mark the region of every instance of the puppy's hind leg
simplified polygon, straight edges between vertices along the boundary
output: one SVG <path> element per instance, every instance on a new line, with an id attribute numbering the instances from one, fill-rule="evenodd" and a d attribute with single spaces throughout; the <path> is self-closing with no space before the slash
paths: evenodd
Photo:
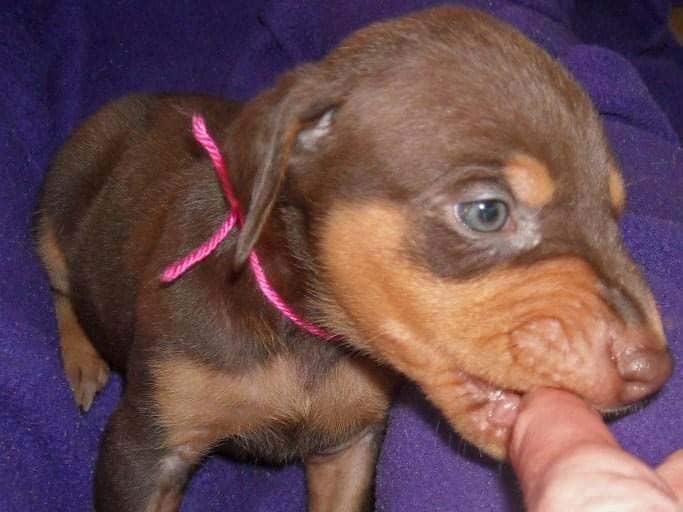
<path id="1" fill-rule="evenodd" d="M 100 356 L 82 329 L 75 315 L 70 299 L 53 292 L 59 327 L 61 354 L 66 376 L 74 395 L 77 404 L 85 413 L 90 409 L 95 395 L 107 383 L 109 375 L 109 368 L 107 364 Z"/>
<path id="2" fill-rule="evenodd" d="M 69 297 L 69 284 L 66 263 L 63 253 L 59 247 L 53 230 L 48 221 L 44 216 L 38 229 L 38 251 L 48 274 L 52 288 L 59 329 L 61 354 L 66 376 L 74 395 L 77 405 L 84 411 L 88 411 L 92 404 L 95 395 L 107 382 L 109 375 L 109 366 L 99 355 L 79 323 Z"/>

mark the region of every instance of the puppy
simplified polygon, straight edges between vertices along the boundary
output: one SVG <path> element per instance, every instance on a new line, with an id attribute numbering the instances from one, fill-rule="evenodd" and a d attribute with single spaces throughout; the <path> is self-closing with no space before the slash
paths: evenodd
<path id="1" fill-rule="evenodd" d="M 37 243 L 53 288 L 65 371 L 78 403 L 85 411 L 107 379 L 109 366 L 126 374 L 125 393 L 104 434 L 95 475 L 95 500 L 97 511 L 168 511 L 178 509 L 187 477 L 205 454 L 220 446 L 233 454 L 274 462 L 304 460 L 312 511 L 356 511 L 370 506 L 374 465 L 397 374 L 412 378 L 466 440 L 502 459 L 521 394 L 541 386 L 555 386 L 579 394 L 601 411 L 616 411 L 659 390 L 672 371 L 661 323 L 651 292 L 622 244 L 616 223 L 624 204 L 624 185 L 597 115 L 585 93 L 559 64 L 514 29 L 482 13 L 446 6 L 367 28 L 352 35 L 322 61 L 300 66 L 246 105 L 198 96 L 132 96 L 110 104 L 80 127 L 54 161 L 46 179 L 38 212 Z M 245 208 L 244 222 L 208 257 L 170 285 L 159 281 L 164 268 L 210 238 L 229 210 L 210 161 L 191 133 L 191 114 L 203 114 L 226 159 L 237 198 Z M 334 336 L 324 340 L 295 326 L 264 298 L 245 263 L 255 250 L 273 287 L 298 315 Z"/>

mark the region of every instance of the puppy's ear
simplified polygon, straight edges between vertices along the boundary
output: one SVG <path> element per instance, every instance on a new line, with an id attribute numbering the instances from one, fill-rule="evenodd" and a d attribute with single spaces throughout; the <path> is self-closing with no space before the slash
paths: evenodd
<path id="1" fill-rule="evenodd" d="M 237 241 L 232 269 L 237 272 L 243 268 L 278 198 L 287 169 L 290 157 L 294 151 L 315 151 L 320 141 L 330 132 L 333 118 L 338 102 L 327 95 L 322 99 L 314 99 L 297 86 L 297 75 L 291 74 L 283 78 L 276 88 L 265 93 L 246 105 L 236 124 L 235 138 L 244 139 L 240 145 L 247 158 L 238 164 L 250 167 L 244 171 L 254 173 L 251 195 L 244 222 Z"/>

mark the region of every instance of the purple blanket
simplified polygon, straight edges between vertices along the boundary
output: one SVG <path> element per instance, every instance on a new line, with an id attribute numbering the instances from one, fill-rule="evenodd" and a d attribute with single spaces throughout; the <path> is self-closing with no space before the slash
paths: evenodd
<path id="1" fill-rule="evenodd" d="M 30 217 L 41 179 L 49 160 L 75 124 L 111 98 L 134 91 L 202 91 L 245 100 L 269 85 L 277 74 L 301 61 L 320 57 L 350 31 L 372 21 L 440 2 L 425 0 L 383 0 L 308 1 L 264 0 L 185 2 L 85 2 L 30 0 L 4 5 L 0 17 L 0 387 L 0 511 L 79 511 L 91 509 L 91 482 L 99 437 L 121 391 L 120 378 L 114 377 L 86 416 L 78 413 L 60 366 L 55 320 L 45 276 L 38 265 L 29 236 Z M 666 28 L 669 3 L 664 0 L 601 2 L 586 0 L 474 0 L 466 2 L 511 22 L 562 61 L 586 87 L 602 115 L 626 177 L 629 202 L 622 229 L 635 258 L 644 266 L 661 308 L 666 331 L 677 360 L 683 359 L 683 52 Z M 519 493 L 507 467 L 493 464 L 459 439 L 413 386 L 404 387 L 393 409 L 377 475 L 378 511 L 518 510 Z M 304 511 L 305 499 L 302 469 L 296 465 L 280 468 L 256 466 L 211 456 L 191 481 L 182 511 Z M 683 372 L 677 371 L 662 393 L 642 411 L 615 422 L 612 428 L 626 447 L 653 464 L 677 447 L 683 447 Z"/>

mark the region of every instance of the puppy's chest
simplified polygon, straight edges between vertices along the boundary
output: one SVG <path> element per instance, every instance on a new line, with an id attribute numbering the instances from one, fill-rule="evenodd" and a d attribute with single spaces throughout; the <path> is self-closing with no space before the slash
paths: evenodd
<path id="1" fill-rule="evenodd" d="M 277 461 L 328 450 L 342 444 L 369 426 L 382 422 L 389 404 L 394 380 L 367 359 L 343 357 L 328 368 L 313 374 L 299 357 L 275 356 L 264 364 L 239 374 L 222 371 L 189 359 L 166 360 L 154 366 L 155 396 L 159 419 L 165 428 L 170 445 L 177 446 L 211 443 L 215 445 L 224 441 L 243 452 L 268 460 Z"/>

